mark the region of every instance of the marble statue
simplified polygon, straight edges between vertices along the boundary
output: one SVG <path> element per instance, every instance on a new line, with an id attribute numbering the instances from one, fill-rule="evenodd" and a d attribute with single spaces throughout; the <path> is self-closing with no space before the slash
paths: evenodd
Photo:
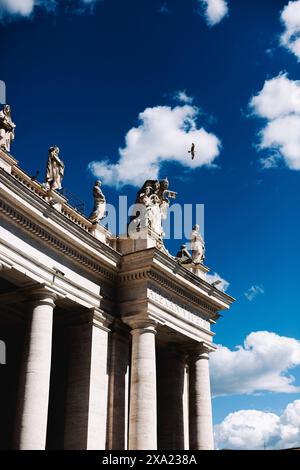
<path id="1" fill-rule="evenodd" d="M 16 125 L 13 122 L 11 118 L 11 110 L 10 106 L 6 104 L 0 112 L 0 148 L 6 150 L 4 151 L 10 152 L 10 147 L 11 143 L 14 139 L 15 133 L 15 129 Z"/>
<path id="2" fill-rule="evenodd" d="M 106 200 L 104 195 L 101 189 L 101 181 L 97 180 L 93 188 L 94 206 L 91 214 L 89 218 L 91 222 L 95 224 L 99 222 L 100 220 L 104 218 L 106 210 Z"/>
<path id="3" fill-rule="evenodd" d="M 162 215 L 161 208 L 160 203 L 161 205 L 161 201 L 159 198 L 156 194 L 154 194 L 150 196 L 150 204 L 147 208 L 147 212 L 146 212 L 148 223 L 149 228 L 154 232 L 159 235 L 162 236 Z"/>
<path id="4" fill-rule="evenodd" d="M 205 258 L 205 244 L 201 234 L 199 225 L 196 224 L 193 228 L 190 237 L 191 246 L 193 263 L 194 262 L 196 264 L 203 263 L 203 262 Z"/>
<path id="5" fill-rule="evenodd" d="M 50 147 L 48 155 L 47 168 L 46 172 L 45 185 L 46 189 L 51 191 L 52 190 L 61 189 L 63 185 L 61 185 L 64 174 L 64 162 L 60 159 L 59 155 L 60 149 L 56 146 L 52 146 L 54 147 Z"/>
<path id="6" fill-rule="evenodd" d="M 169 182 L 167 178 L 163 180 L 146 180 L 144 184 L 137 194 L 136 203 L 136 209 L 135 214 L 132 218 L 132 220 L 135 224 L 137 232 L 143 228 L 148 228 L 160 238 L 163 236 L 162 222 L 167 216 L 167 211 L 170 204 L 170 199 L 175 199 L 177 193 L 169 190 Z"/>
<path id="7" fill-rule="evenodd" d="M 176 259 L 179 264 L 184 265 L 192 265 L 193 263 L 192 257 L 188 250 L 186 245 L 184 244 L 182 244 L 180 249 L 176 256 Z"/>

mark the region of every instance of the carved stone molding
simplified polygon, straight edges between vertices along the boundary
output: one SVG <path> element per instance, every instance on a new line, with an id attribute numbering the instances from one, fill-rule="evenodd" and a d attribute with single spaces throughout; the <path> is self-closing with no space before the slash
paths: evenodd
<path id="1" fill-rule="evenodd" d="M 116 280 L 116 275 L 88 257 L 69 245 L 65 242 L 60 240 L 47 230 L 41 227 L 2 200 L 0 200 L 0 211 L 6 216 L 38 238 L 46 242 L 54 248 L 58 250 L 74 260 L 85 266 L 91 271 L 99 273 L 106 278 L 113 282 Z"/>
<path id="2" fill-rule="evenodd" d="M 188 293 L 187 290 L 180 287 L 173 282 L 170 281 L 166 278 L 154 271 L 150 271 L 150 279 L 183 298 L 184 298 L 200 307 L 208 314 L 218 315 L 217 310 L 204 301 L 199 300 L 199 298 L 195 295 Z"/>
<path id="3" fill-rule="evenodd" d="M 159 274 L 151 269 L 148 268 L 144 269 L 138 270 L 131 272 L 121 273 L 118 279 L 120 285 L 130 282 L 148 279 L 151 281 L 153 281 L 149 287 L 155 291 L 157 290 L 154 284 L 159 284 L 168 291 L 172 292 L 183 299 L 186 299 L 187 302 L 192 303 L 196 306 L 201 308 L 208 316 L 212 316 L 218 318 L 218 314 L 216 309 L 211 306 L 207 303 L 201 300 L 197 296 L 190 293 L 187 290 L 180 287 L 174 282 L 172 282 L 164 276 Z"/>
<path id="4" fill-rule="evenodd" d="M 200 316 L 198 311 L 194 310 L 182 303 L 180 303 L 171 296 L 161 291 L 156 288 L 152 288 L 148 290 L 148 295 L 149 299 L 176 314 L 183 319 L 191 322 L 206 330 L 210 330 L 210 321 Z"/>

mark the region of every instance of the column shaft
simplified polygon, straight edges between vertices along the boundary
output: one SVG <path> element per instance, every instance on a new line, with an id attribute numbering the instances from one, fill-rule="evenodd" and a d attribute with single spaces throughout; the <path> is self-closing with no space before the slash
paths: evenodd
<path id="1" fill-rule="evenodd" d="M 209 364 L 209 357 L 207 352 L 201 352 L 190 357 L 189 366 L 189 424 L 190 450 L 210 450 L 214 449 L 212 418 L 211 397 L 210 387 Z"/>
<path id="2" fill-rule="evenodd" d="M 128 426 L 128 399 L 129 385 L 128 381 L 129 369 L 129 350 L 130 346 L 129 339 L 130 339 L 128 331 L 123 331 L 121 329 L 115 329 L 112 335 L 112 342 L 110 364 L 109 397 L 108 410 L 108 425 L 107 448 L 110 450 L 122 450 L 127 449 L 127 444 L 128 434 L 127 430 Z"/>
<path id="3" fill-rule="evenodd" d="M 184 357 L 174 348 L 164 351 L 159 355 L 158 366 L 158 416 L 159 420 L 158 425 L 158 448 L 168 450 L 184 450 L 184 424 L 183 401 L 184 386 L 185 364 Z"/>
<path id="4" fill-rule="evenodd" d="M 108 338 L 108 329 L 103 326 L 96 325 L 92 323 L 87 323 L 71 327 L 70 342 L 70 356 L 67 386 L 66 410 L 64 444 L 64 448 L 68 450 L 104 450 L 106 446 L 106 436 L 108 393 L 108 371 L 107 360 Z"/>
<path id="5" fill-rule="evenodd" d="M 54 301 L 55 295 L 46 291 L 37 291 L 36 296 L 31 306 L 31 312 L 26 332 L 25 345 L 25 349 L 22 360 L 23 361 L 20 380 L 14 439 L 14 448 L 25 450 L 41 450 L 45 449 L 46 441 L 48 410 L 51 362 L 52 334 Z"/>
<path id="6" fill-rule="evenodd" d="M 130 404 L 129 429 L 129 450 L 153 450 L 157 449 L 157 411 L 156 388 L 156 366 L 155 343 L 155 334 L 156 332 L 154 324 L 146 324 L 135 327 L 132 331 L 132 350 L 131 373 Z"/>

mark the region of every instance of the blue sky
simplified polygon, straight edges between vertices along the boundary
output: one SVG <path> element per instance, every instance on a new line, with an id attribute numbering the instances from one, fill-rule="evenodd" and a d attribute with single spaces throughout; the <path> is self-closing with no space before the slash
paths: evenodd
<path id="1" fill-rule="evenodd" d="M 205 146 L 194 167 L 190 167 L 189 156 L 176 150 L 170 149 L 158 165 L 159 176 L 169 176 L 172 190 L 178 191 L 180 202 L 205 204 L 206 264 L 230 283 L 228 292 L 238 300 L 215 327 L 216 342 L 232 350 L 253 332 L 267 331 L 278 336 L 258 336 L 250 349 L 250 355 L 265 341 L 276 344 L 279 336 L 299 340 L 300 218 L 300 144 L 297 137 L 300 100 L 298 89 L 300 50 L 297 38 L 300 28 L 300 2 L 282 0 L 215 0 L 209 17 L 204 15 L 207 2 L 194 0 L 109 0 L 86 2 L 78 0 L 60 1 L 54 11 L 45 7 L 54 3 L 44 0 L 35 9 L 33 0 L 25 0 L 27 10 L 20 10 L 20 0 L 0 0 L 1 79 L 7 84 L 7 102 L 11 104 L 17 128 L 12 153 L 29 173 L 44 172 L 48 147 L 59 144 L 66 169 L 64 185 L 86 202 L 88 212 L 92 204 L 91 190 L 95 177 L 87 167 L 91 161 L 107 161 L 99 170 L 109 172 L 103 188 L 109 202 L 115 203 L 119 194 L 128 194 L 133 202 L 137 187 L 130 184 L 117 186 L 119 176 L 111 176 L 111 168 L 120 158 L 119 149 L 125 149 L 130 158 L 137 158 L 138 151 L 124 141 L 129 130 L 143 124 L 137 117 L 147 110 L 154 110 L 159 121 L 163 107 L 173 116 L 175 106 L 184 113 L 187 105 L 195 111 L 192 119 L 199 147 Z M 300 384 L 300 345 L 296 342 L 283 344 L 282 355 L 290 354 L 291 358 L 273 378 L 269 388 L 252 384 L 242 392 L 237 389 L 214 399 L 214 421 L 221 424 L 229 413 L 249 409 L 282 415 L 285 407 L 299 398 L 299 390 L 276 391 L 278 375 L 294 375 L 296 385 Z M 254 383 L 265 367 L 272 372 L 271 350 L 262 353 L 260 366 L 252 371 Z M 142 150 L 155 157 L 159 150 L 145 138 L 142 126 Z M 267 430 L 262 431 L 270 447 L 282 441 Z M 218 436 L 219 444 L 244 447 L 249 435 L 237 444 Z M 194 101 L 185 103 L 174 95 L 182 90 Z M 180 243 L 167 240 L 168 249 L 175 255 Z M 259 430 L 267 415 L 254 418 Z M 207 136 L 215 136 L 221 144 L 220 148 L 209 141 Z M 282 442 L 285 446 L 300 440 L 300 436 Z M 163 132 L 158 130 L 157 143 L 164 142 Z M 236 376 L 244 380 L 242 371 L 237 363 Z M 244 294 L 251 289 L 254 296 L 250 301 Z M 132 164 L 129 180 L 138 172 Z M 244 421 L 240 412 L 240 429 L 242 434 Z M 201 165 L 209 154 L 209 165 Z M 249 105 L 253 96 L 259 96 L 256 101 Z M 206 134 L 196 134 L 202 127 Z M 265 149 L 257 149 L 260 141 Z M 256 439 L 252 446 L 261 446 Z M 225 424 L 221 432 L 227 433 Z"/>

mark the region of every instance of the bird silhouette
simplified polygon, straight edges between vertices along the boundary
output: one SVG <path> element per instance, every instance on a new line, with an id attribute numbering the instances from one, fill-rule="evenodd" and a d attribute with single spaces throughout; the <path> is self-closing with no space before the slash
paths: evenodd
<path id="1" fill-rule="evenodd" d="M 187 152 L 191 154 L 192 161 L 194 159 L 195 155 L 195 144 L 193 143 L 192 142 L 191 149 Z"/>

